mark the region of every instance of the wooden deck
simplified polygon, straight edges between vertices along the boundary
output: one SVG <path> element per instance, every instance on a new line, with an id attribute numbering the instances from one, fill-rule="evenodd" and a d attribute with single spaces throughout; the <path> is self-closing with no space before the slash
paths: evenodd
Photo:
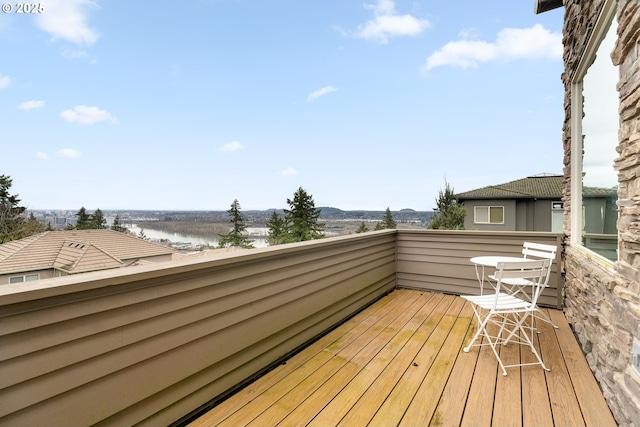
<path id="1" fill-rule="evenodd" d="M 397 289 L 304 349 L 276 368 L 231 396 L 191 423 L 190 427 L 217 426 L 472 426 L 586 426 L 603 427 L 616 425 L 599 388 L 562 313 L 556 310 L 549 310 L 550 317 L 560 328 L 555 330 L 545 322 L 539 322 L 539 347 L 543 359 L 551 371 L 546 373 L 539 365 L 508 369 L 508 375 L 504 377 L 489 347 L 474 348 L 467 354 L 461 349 L 475 330 L 471 307 L 460 297 L 401 289 Z M 515 344 L 500 348 L 505 363 L 534 357 L 530 351 Z"/>

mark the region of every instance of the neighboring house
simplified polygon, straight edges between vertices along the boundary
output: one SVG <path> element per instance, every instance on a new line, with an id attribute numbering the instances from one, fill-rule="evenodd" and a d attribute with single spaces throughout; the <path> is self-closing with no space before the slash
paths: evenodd
<path id="1" fill-rule="evenodd" d="M 563 222 L 563 204 L 562 199 L 563 175 L 540 174 L 501 184 L 488 186 L 478 189 L 456 194 L 455 198 L 466 206 L 467 212 L 464 225 L 466 230 L 542 231 L 549 232 L 562 232 Z M 596 234 L 616 234 L 617 208 L 615 202 L 617 198 L 617 189 L 585 187 L 583 191 L 584 200 L 583 207 L 584 216 L 594 219 L 587 222 L 593 226 L 585 232 Z"/>
<path id="2" fill-rule="evenodd" d="M 539 231 L 562 231 L 562 176 L 552 175 L 537 175 L 501 184 L 488 186 L 478 189 L 456 194 L 455 198 L 467 208 L 467 214 L 464 225 L 466 230 Z"/>
<path id="3" fill-rule="evenodd" d="M 93 271 L 118 268 L 152 262 L 170 261 L 175 252 L 172 248 L 144 240 L 131 235 L 107 229 L 99 230 L 81 230 L 47 231 L 24 239 L 13 241 L 0 245 L 0 285 L 10 284 Z"/>

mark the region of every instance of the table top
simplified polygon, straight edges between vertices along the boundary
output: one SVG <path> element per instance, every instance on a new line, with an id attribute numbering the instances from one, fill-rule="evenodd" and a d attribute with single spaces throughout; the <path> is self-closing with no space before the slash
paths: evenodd
<path id="1" fill-rule="evenodd" d="M 474 257 L 469 260 L 473 263 L 479 265 L 491 267 L 497 267 L 498 262 L 513 262 L 526 261 L 526 259 L 522 257 L 504 256 L 477 256 L 479 257 Z"/>

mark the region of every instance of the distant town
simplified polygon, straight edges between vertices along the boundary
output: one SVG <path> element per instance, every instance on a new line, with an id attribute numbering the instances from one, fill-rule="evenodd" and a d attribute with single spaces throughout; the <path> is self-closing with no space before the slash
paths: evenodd
<path id="1" fill-rule="evenodd" d="M 226 210 L 216 211 L 144 210 L 101 210 L 107 221 L 107 226 L 111 226 L 117 216 L 120 224 L 128 228 L 135 234 L 143 234 L 147 239 L 185 250 L 196 250 L 204 246 L 215 244 L 218 236 L 229 231 L 229 215 Z M 363 222 L 371 231 L 383 218 L 386 211 L 356 210 L 343 210 L 331 207 L 318 207 L 321 211 L 320 220 L 325 223 L 325 236 L 332 236 L 352 234 Z M 249 237 L 255 239 L 258 247 L 267 236 L 266 223 L 275 210 L 279 215 L 283 213 L 281 209 L 242 211 Z M 76 210 L 29 210 L 39 221 L 53 229 L 63 229 L 76 224 Z M 425 229 L 433 215 L 433 211 L 417 211 L 410 208 L 390 212 L 400 229 Z M 90 208 L 87 213 L 93 212 Z"/>

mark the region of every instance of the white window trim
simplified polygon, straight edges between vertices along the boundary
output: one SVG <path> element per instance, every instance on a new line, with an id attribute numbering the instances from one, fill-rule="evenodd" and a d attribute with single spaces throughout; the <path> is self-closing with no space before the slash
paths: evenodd
<path id="1" fill-rule="evenodd" d="M 474 224 L 491 225 L 501 225 L 505 223 L 505 208 L 504 206 L 494 205 L 488 205 L 486 206 L 474 206 Z M 502 210 L 502 222 L 491 222 L 490 209 L 492 208 L 501 208 Z M 489 218 L 487 222 L 479 222 L 477 219 L 477 209 L 480 208 L 486 208 L 487 210 L 487 217 Z"/>
<path id="2" fill-rule="evenodd" d="M 583 107 L 583 81 L 599 47 L 600 43 L 605 37 L 611 23 L 615 19 L 616 5 L 616 0 L 606 0 L 594 27 L 593 31 L 587 43 L 571 81 L 571 165 L 570 169 L 571 177 L 571 191 L 570 240 L 571 244 L 585 249 L 582 241 L 583 219 L 582 193 L 583 149 L 583 137 L 582 120 L 584 112 Z"/>
<path id="3" fill-rule="evenodd" d="M 9 279 L 9 284 L 25 283 L 29 281 L 37 280 L 41 279 L 39 273 L 30 273 L 32 274 L 28 274 L 12 276 Z M 19 282 L 11 282 L 12 279 L 16 279 L 17 278 L 21 278 L 23 279 Z M 35 276 L 35 279 L 29 280 L 26 278 L 30 276 Z"/>

